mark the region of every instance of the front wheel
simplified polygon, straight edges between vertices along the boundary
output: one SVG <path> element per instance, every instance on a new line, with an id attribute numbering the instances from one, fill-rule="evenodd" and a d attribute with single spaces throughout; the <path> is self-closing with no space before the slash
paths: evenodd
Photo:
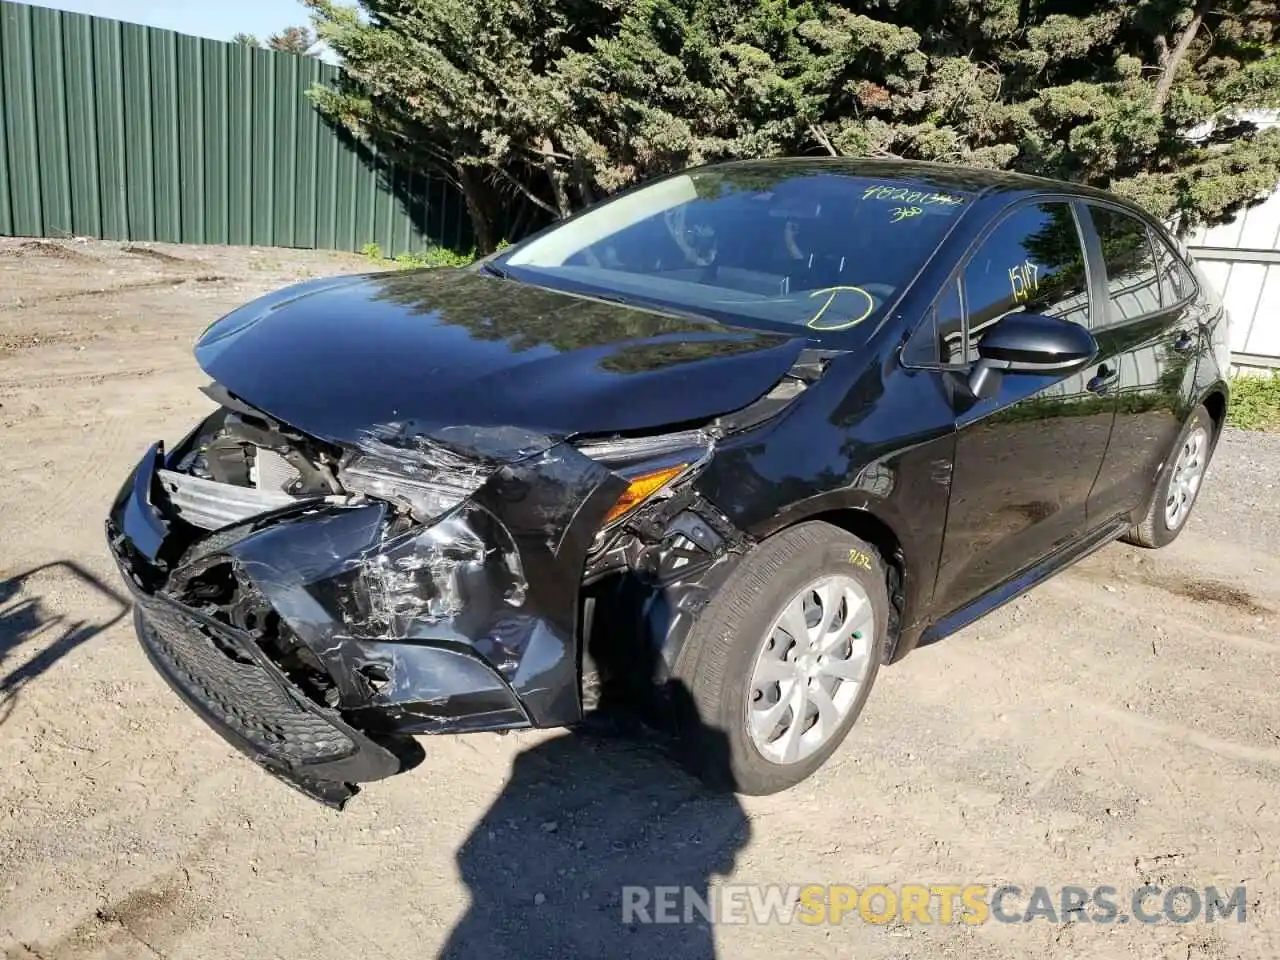
<path id="1" fill-rule="evenodd" d="M 1128 543 L 1149 548 L 1159 548 L 1171 543 L 1183 529 L 1195 503 L 1214 448 L 1215 426 L 1206 408 L 1200 405 L 1187 421 L 1158 479 L 1155 493 L 1146 515 L 1121 538 Z"/>
<path id="2" fill-rule="evenodd" d="M 688 704 L 679 717 L 686 761 L 709 784 L 747 794 L 769 794 L 789 788 L 815 772 L 840 745 L 863 708 L 876 675 L 888 621 L 886 572 L 878 551 L 843 530 L 823 522 L 808 522 L 786 530 L 754 548 L 715 596 L 693 628 L 675 664 L 674 677 L 688 688 Z"/>

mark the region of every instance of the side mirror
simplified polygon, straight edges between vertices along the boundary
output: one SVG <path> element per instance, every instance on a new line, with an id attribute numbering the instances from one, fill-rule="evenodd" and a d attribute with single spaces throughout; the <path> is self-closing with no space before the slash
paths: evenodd
<path id="1" fill-rule="evenodd" d="M 1071 373 L 1084 367 L 1096 357 L 1099 347 L 1093 335 L 1084 327 L 1068 320 L 1036 314 L 1016 313 L 1001 318 L 983 334 L 977 345 L 978 359 L 970 375 L 969 387 L 975 398 L 993 395 L 999 385 L 1001 372 L 1049 374 L 1056 373 Z"/>

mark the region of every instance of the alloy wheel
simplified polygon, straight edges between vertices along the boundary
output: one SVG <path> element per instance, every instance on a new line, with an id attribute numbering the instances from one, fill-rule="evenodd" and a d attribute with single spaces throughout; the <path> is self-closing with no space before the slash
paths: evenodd
<path id="1" fill-rule="evenodd" d="M 853 707 L 872 664 L 874 645 L 874 611 L 868 595 L 856 579 L 845 575 L 828 575 L 810 583 L 790 599 L 763 638 L 752 668 L 746 708 L 746 725 L 751 741 L 763 757 L 776 764 L 792 764 L 810 757 L 835 735 Z"/>
<path id="2" fill-rule="evenodd" d="M 1166 493 L 1165 518 L 1167 528 L 1171 531 L 1177 530 L 1185 522 L 1198 493 L 1207 463 L 1208 433 L 1203 427 L 1197 427 L 1183 441 Z"/>

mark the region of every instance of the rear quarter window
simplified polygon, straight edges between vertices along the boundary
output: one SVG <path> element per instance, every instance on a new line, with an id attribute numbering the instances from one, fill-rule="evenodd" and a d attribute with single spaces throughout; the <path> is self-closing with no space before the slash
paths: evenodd
<path id="1" fill-rule="evenodd" d="M 1193 295 L 1196 289 L 1196 284 L 1186 263 L 1153 231 L 1151 235 L 1151 242 L 1155 251 L 1162 303 L 1164 307 L 1171 307 Z"/>

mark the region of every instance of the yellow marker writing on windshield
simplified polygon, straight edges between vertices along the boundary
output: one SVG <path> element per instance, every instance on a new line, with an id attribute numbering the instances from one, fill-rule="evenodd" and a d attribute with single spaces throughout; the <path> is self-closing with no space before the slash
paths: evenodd
<path id="1" fill-rule="evenodd" d="M 919 204 L 953 206 L 963 204 L 964 198 L 937 192 L 928 192 L 886 185 L 873 185 L 865 189 L 862 200 L 875 199 L 895 201 L 911 205 Z"/>
<path id="2" fill-rule="evenodd" d="M 875 301 L 869 293 L 860 287 L 851 285 L 824 288 L 813 291 L 810 295 L 811 299 L 825 294 L 829 297 L 819 310 L 806 324 L 807 328 L 823 331 L 836 331 L 851 328 L 866 319 L 875 310 Z M 858 294 L 866 300 L 866 306 L 862 313 L 854 319 L 825 324 L 819 322 L 838 296 L 846 292 Z"/>

